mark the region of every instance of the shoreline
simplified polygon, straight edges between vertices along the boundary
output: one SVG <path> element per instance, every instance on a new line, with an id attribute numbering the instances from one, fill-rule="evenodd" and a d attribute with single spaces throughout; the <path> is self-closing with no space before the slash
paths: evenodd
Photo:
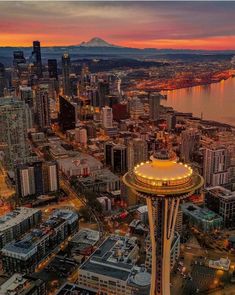
<path id="1" fill-rule="evenodd" d="M 231 78 L 235 78 L 235 76 L 232 75 L 226 78 L 223 78 L 217 81 L 205 82 L 192 84 L 188 86 L 183 87 L 167 88 L 163 88 L 159 91 L 171 91 L 183 89 L 191 88 L 199 86 L 208 86 L 214 84 L 221 83 L 219 82 L 225 81 Z"/>
<path id="2" fill-rule="evenodd" d="M 223 71 L 219 73 L 219 77 L 211 77 L 211 79 L 207 81 L 197 81 L 199 82 L 194 81 L 190 82 L 184 84 L 186 85 L 180 85 L 180 83 L 174 85 L 162 86 L 164 85 L 154 86 L 158 84 L 162 84 L 165 82 L 156 82 L 158 81 L 151 82 L 153 85 L 146 86 L 139 84 L 136 85 L 137 90 L 142 91 L 172 91 L 181 89 L 185 89 L 200 86 L 208 86 L 212 84 L 220 83 L 221 81 L 225 81 L 231 78 L 235 78 L 235 72 Z M 174 79 L 164 83 L 168 84 L 174 81 Z M 148 84 L 148 82 L 145 83 Z"/>

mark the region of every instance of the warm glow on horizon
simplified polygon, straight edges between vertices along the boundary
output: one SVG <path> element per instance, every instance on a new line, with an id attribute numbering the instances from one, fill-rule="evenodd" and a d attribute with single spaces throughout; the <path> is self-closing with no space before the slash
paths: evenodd
<path id="1" fill-rule="evenodd" d="M 0 46 L 32 46 L 32 40 L 40 40 L 42 46 L 60 46 L 77 45 L 94 37 L 99 37 L 112 44 L 122 46 L 137 48 L 163 48 L 182 49 L 235 50 L 235 24 L 234 20 L 235 8 L 235 2 L 145 2 L 123 2 L 119 1 L 111 2 L 71 2 L 61 1 L 56 3 L 48 1 L 41 1 L 9 2 L 0 2 Z"/>
<path id="2" fill-rule="evenodd" d="M 235 50 L 235 36 L 231 36 L 229 39 L 226 37 L 211 38 L 205 39 L 176 40 L 168 39 L 152 40 L 148 40 L 138 41 L 134 40 L 119 42 L 113 42 L 107 39 L 104 39 L 108 42 L 116 45 L 121 46 L 136 48 L 145 48 L 168 49 L 191 49 L 200 50 L 198 49 L 207 50 Z M 2 34 L 4 35 L 0 35 L 0 47 L 31 47 L 34 40 L 39 40 L 42 47 L 53 46 L 62 46 L 79 45 L 83 40 L 73 41 L 74 38 L 70 38 L 67 36 L 64 37 L 55 35 L 55 38 L 48 37 L 46 34 L 34 35 L 36 34 L 24 34 L 18 35 L 16 34 L 6 35 Z M 93 37 L 88 37 L 87 41 Z"/>

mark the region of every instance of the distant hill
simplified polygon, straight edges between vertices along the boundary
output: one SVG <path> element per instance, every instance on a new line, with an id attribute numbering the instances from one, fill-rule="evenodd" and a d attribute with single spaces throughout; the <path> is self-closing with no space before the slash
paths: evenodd
<path id="1" fill-rule="evenodd" d="M 109 43 L 102 39 L 98 37 L 95 37 L 86 42 L 83 42 L 79 45 L 82 47 L 119 47 L 121 46 L 114 45 Z"/>
<path id="2" fill-rule="evenodd" d="M 63 46 L 59 46 L 41 47 L 42 59 L 45 60 L 49 58 L 56 58 L 60 62 L 61 57 L 64 52 L 68 52 L 73 60 L 85 58 L 100 58 L 104 59 L 127 58 L 132 58 L 137 59 L 142 58 L 165 59 L 163 58 L 174 59 L 200 59 L 203 55 L 203 59 L 209 58 L 210 56 L 214 59 L 218 56 L 228 59 L 235 54 L 235 50 L 226 51 L 212 51 L 200 50 L 178 49 L 179 50 L 171 49 L 166 49 L 146 48 L 142 49 L 136 48 L 124 47 L 112 44 L 98 37 L 95 37 L 90 40 L 77 45 Z M 7 66 L 12 65 L 13 51 L 18 50 L 24 51 L 25 57 L 28 59 L 31 55 L 32 51 L 32 47 L 0 47 L 0 61 Z"/>

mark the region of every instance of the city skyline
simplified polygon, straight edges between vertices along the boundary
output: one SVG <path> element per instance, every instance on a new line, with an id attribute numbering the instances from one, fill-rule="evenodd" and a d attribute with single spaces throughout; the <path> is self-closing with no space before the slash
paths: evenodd
<path id="1" fill-rule="evenodd" d="M 43 1 L 43 4 L 32 1 L 26 2 L 13 1 L 13 2 L 0 2 L 0 25 L 1 29 L 0 46 L 29 46 L 33 40 L 39 39 L 43 46 L 54 46 L 77 45 L 94 37 L 99 37 L 106 40 L 110 43 L 121 46 L 141 48 L 168 48 L 177 49 L 181 48 L 190 49 L 223 50 L 234 49 L 235 33 L 235 25 L 233 21 L 233 17 L 235 10 L 235 2 L 229 2 L 148 2 L 62 2 Z"/>

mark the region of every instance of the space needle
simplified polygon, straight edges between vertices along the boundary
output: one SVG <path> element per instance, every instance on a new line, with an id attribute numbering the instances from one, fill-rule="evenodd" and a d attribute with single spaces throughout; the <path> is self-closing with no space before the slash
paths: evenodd
<path id="1" fill-rule="evenodd" d="M 165 149 L 153 155 L 149 161 L 138 165 L 131 171 L 125 174 L 123 178 L 124 183 L 134 191 L 138 196 L 146 199 L 148 211 L 150 234 L 152 253 L 152 263 L 150 295 L 170 295 L 170 256 L 171 242 L 174 235 L 174 231 L 180 200 L 184 199 L 191 195 L 203 185 L 203 178 L 198 174 L 189 166 L 185 164 L 177 162 L 173 154 L 168 153 Z"/>

